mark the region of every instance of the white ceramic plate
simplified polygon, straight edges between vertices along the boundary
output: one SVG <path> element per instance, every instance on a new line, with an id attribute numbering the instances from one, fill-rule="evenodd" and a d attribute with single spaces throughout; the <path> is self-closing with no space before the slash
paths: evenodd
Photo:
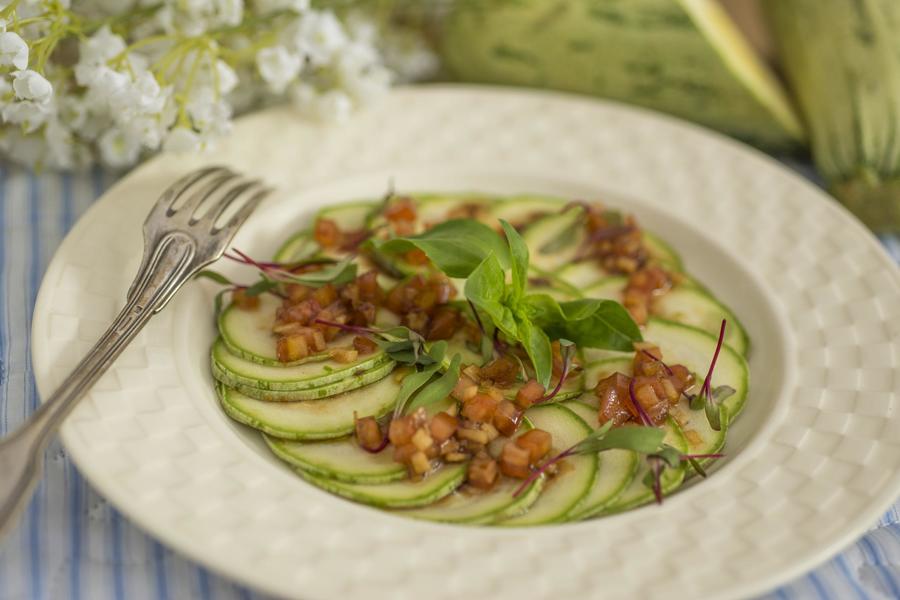
<path id="1" fill-rule="evenodd" d="M 285 108 L 242 118 L 229 140 L 206 157 L 155 159 L 122 180 L 89 211 L 61 246 L 45 277 L 34 316 L 34 365 L 42 396 L 52 390 L 119 309 L 139 259 L 141 221 L 160 191 L 180 175 L 201 164 L 225 163 L 274 183 L 280 191 L 245 225 L 234 245 L 254 255 L 266 256 L 316 209 L 332 202 L 381 195 L 391 178 L 399 190 L 481 190 L 495 192 L 546 192 L 568 197 L 608 199 L 633 213 L 681 252 L 690 270 L 736 311 L 752 336 L 751 391 L 744 413 L 730 433 L 727 457 L 708 480 L 684 490 L 663 503 L 597 521 L 513 531 L 419 523 L 347 502 L 307 485 L 270 455 L 255 434 L 229 421 L 217 405 L 207 364 L 208 348 L 214 336 L 210 286 L 191 284 L 147 328 L 65 423 L 63 442 L 87 479 L 122 512 L 173 548 L 237 580 L 274 594 L 312 598 L 726 598 L 759 593 L 816 565 L 858 536 L 900 492 L 900 276 L 875 239 L 833 201 L 765 156 L 707 131 L 644 111 L 557 94 L 458 86 L 399 89 L 376 107 L 335 128 L 310 125 Z"/>

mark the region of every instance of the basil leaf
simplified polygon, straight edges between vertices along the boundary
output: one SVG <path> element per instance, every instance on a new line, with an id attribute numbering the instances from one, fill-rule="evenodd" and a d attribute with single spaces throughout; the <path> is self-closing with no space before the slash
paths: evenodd
<path id="1" fill-rule="evenodd" d="M 276 288 L 279 284 L 279 282 L 263 276 L 259 281 L 245 289 L 245 295 L 249 297 L 257 296 Z"/>
<path id="2" fill-rule="evenodd" d="M 633 343 L 642 339 L 639 328 L 622 305 L 612 300 L 582 299 L 559 303 L 547 294 L 530 294 L 524 298 L 525 310 L 535 324 L 545 330 L 552 339 L 566 338 L 571 340 L 581 347 L 590 347 L 622 351 L 633 351 Z"/>
<path id="3" fill-rule="evenodd" d="M 443 375 L 425 387 L 420 391 L 409 405 L 408 410 L 414 410 L 420 407 L 429 405 L 444 399 L 449 395 L 458 381 L 460 376 L 460 369 L 461 355 L 457 353 L 453 357 L 447 370 Z"/>
<path id="4" fill-rule="evenodd" d="M 404 252 L 414 248 L 422 250 L 435 265 L 439 269 L 450 277 L 463 278 L 467 277 L 491 254 L 495 255 L 504 268 L 509 262 L 508 250 L 505 243 L 495 231 L 485 224 L 469 219 L 455 219 L 441 223 L 429 230 L 416 236 L 395 238 L 378 244 L 377 247 L 388 252 Z"/>
<path id="5" fill-rule="evenodd" d="M 203 270 L 199 272 L 193 277 L 196 279 L 206 278 L 214 281 L 217 283 L 225 285 L 234 285 L 233 282 L 223 275 L 217 272 L 209 270 Z"/>
<path id="6" fill-rule="evenodd" d="M 397 403 L 395 407 L 395 416 L 401 415 L 405 412 L 407 403 L 410 397 L 430 380 L 435 373 L 440 369 L 440 363 L 434 363 L 434 364 L 414 373 L 411 373 L 404 378 L 398 391 L 397 399 Z"/>
<path id="7" fill-rule="evenodd" d="M 357 265 L 352 262 L 352 258 L 347 258 L 335 264 L 317 271 L 296 275 L 290 275 L 290 281 L 313 287 L 320 287 L 327 284 L 342 285 L 351 282 L 356 278 L 357 272 Z"/>
<path id="8" fill-rule="evenodd" d="M 578 453 L 600 452 L 611 449 L 624 449 L 646 454 L 654 453 L 658 451 L 665 435 L 664 431 L 655 427 L 641 426 L 626 426 L 613 429 L 608 429 L 606 433 L 597 437 L 589 437 L 578 444 Z M 603 428 L 594 433 L 599 434 Z"/>
<path id="9" fill-rule="evenodd" d="M 549 388 L 552 374 L 552 350 L 550 340 L 544 331 L 537 327 L 529 320 L 523 319 L 518 322 L 519 339 L 531 360 L 537 381 L 545 388 Z"/>
<path id="10" fill-rule="evenodd" d="M 661 448 L 653 454 L 666 462 L 669 467 L 676 468 L 681 465 L 681 452 L 675 448 L 666 444 L 662 444 Z"/>
<path id="11" fill-rule="evenodd" d="M 515 304 L 522 298 L 527 281 L 527 277 L 529 262 L 529 252 L 528 248 L 520 234 L 506 221 L 501 219 L 500 222 L 504 230 L 509 248 L 512 276 L 511 302 Z"/>
<path id="12" fill-rule="evenodd" d="M 488 315 L 496 327 L 505 334 L 514 339 L 518 339 L 518 334 L 516 321 L 510 308 L 505 304 L 506 294 L 505 274 L 500 262 L 496 256 L 491 254 L 480 263 L 472 272 L 467 279 L 465 285 L 465 296 L 479 309 Z"/>

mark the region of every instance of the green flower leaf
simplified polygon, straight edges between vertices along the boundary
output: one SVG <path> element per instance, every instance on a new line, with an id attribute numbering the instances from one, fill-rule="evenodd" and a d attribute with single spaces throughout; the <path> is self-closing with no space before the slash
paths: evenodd
<path id="1" fill-rule="evenodd" d="M 639 328 L 622 305 L 612 300 L 582 299 L 559 303 L 547 294 L 532 294 L 524 297 L 524 304 L 531 320 L 545 331 L 553 339 L 565 338 L 573 341 L 579 346 L 621 351 L 632 351 L 634 342 L 642 340 Z"/>
<path id="2" fill-rule="evenodd" d="M 504 230 L 509 248 L 510 259 L 512 275 L 512 286 L 510 292 L 510 303 L 514 305 L 520 301 L 524 294 L 527 278 L 529 262 L 529 252 L 528 248 L 520 234 L 506 221 L 501 219 L 500 222 Z"/>
<path id="3" fill-rule="evenodd" d="M 386 252 L 403 252 L 416 248 L 422 250 L 434 264 L 438 268 L 450 277 L 463 278 L 467 277 L 489 256 L 494 254 L 503 269 L 509 264 L 508 249 L 502 238 L 492 229 L 483 223 L 469 219 L 456 219 L 443 222 L 420 235 L 396 238 L 376 244 L 377 248 Z"/>
<path id="4" fill-rule="evenodd" d="M 458 381 L 460 376 L 460 371 L 461 355 L 457 353 L 453 357 L 448 368 L 440 377 L 430 383 L 425 387 L 421 389 L 409 405 L 408 410 L 414 410 L 420 407 L 427 406 L 444 399 L 449 395 Z"/>
<path id="5" fill-rule="evenodd" d="M 500 262 L 496 256 L 491 254 L 482 261 L 472 272 L 466 280 L 464 291 L 467 298 L 479 309 L 488 315 L 494 324 L 502 332 L 513 339 L 518 339 L 518 327 L 512 311 L 506 303 L 506 292 L 505 273 Z"/>
<path id="6" fill-rule="evenodd" d="M 550 340 L 545 332 L 526 319 L 518 322 L 519 339 L 530 358 L 535 371 L 535 376 L 538 381 L 545 389 L 549 387 L 552 374 L 552 350 Z"/>

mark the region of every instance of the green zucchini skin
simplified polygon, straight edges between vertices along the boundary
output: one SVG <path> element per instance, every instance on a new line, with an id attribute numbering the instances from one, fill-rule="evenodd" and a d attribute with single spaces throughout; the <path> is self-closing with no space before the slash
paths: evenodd
<path id="1" fill-rule="evenodd" d="M 344 437 L 354 432 L 354 415 L 382 417 L 391 411 L 396 403 L 399 384 L 391 377 L 385 377 L 379 381 L 362 388 L 336 395 L 326 399 L 288 402 L 273 402 L 251 398 L 234 389 L 218 384 L 217 391 L 220 402 L 225 412 L 235 420 L 274 437 L 289 440 L 318 440 Z"/>
<path id="2" fill-rule="evenodd" d="M 719 6 L 708 0 L 568 0 L 560 3 L 543 0 L 457 0 L 447 19 L 442 36 L 442 54 L 451 72 L 464 81 L 548 88 L 614 99 L 663 111 L 719 130 L 769 150 L 795 151 L 804 143 L 804 131 L 785 90 L 763 62 L 757 58 Z"/>
<path id="3" fill-rule="evenodd" d="M 344 364 L 329 360 L 309 362 L 294 366 L 280 367 L 263 365 L 243 359 L 232 354 L 221 340 L 217 340 L 211 350 L 211 364 L 215 378 L 230 387 L 254 388 L 276 392 L 285 392 L 317 388 L 333 384 L 392 362 L 384 352 L 379 350 L 352 363 Z"/>
<path id="4" fill-rule="evenodd" d="M 418 481 L 404 480 L 381 484 L 354 484 L 316 476 L 304 471 L 300 472 L 301 476 L 309 482 L 332 493 L 357 502 L 381 508 L 412 508 L 431 504 L 449 495 L 464 482 L 467 470 L 467 464 L 452 464 L 448 463 L 441 466 L 424 478 Z"/>
<path id="5" fill-rule="evenodd" d="M 314 442 L 300 442 L 279 439 L 263 434 L 264 439 L 270 449 L 276 456 L 292 466 L 315 476 L 351 483 L 364 484 L 378 484 L 405 479 L 408 471 L 405 466 L 392 460 L 392 452 L 386 451 L 376 454 L 366 452 L 359 447 L 354 437 L 350 437 Z"/>
<path id="6" fill-rule="evenodd" d="M 213 363 L 213 376 L 221 383 L 248 397 L 263 401 L 281 403 L 299 401 L 325 400 L 332 397 L 359 389 L 381 380 L 389 376 L 396 366 L 392 360 L 375 366 L 366 371 L 353 371 L 342 379 L 316 387 L 309 387 L 292 390 L 272 390 L 253 385 L 236 384 L 229 380 L 228 374 L 220 370 L 218 363 Z"/>

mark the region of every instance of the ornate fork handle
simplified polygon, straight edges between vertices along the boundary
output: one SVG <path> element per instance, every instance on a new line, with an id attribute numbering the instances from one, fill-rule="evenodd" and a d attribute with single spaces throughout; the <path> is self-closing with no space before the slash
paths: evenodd
<path id="1" fill-rule="evenodd" d="M 107 370 L 155 313 L 162 309 L 174 295 L 195 273 L 221 256 L 237 230 L 270 191 L 258 181 L 244 179 L 229 169 L 221 167 L 208 167 L 188 174 L 166 190 L 151 210 L 144 224 L 144 254 L 137 274 L 127 296 L 127 302 L 106 332 L 55 391 L 18 430 L 0 442 L 0 534 L 13 523 L 39 477 L 44 447 L 76 403 Z"/>
<path id="2" fill-rule="evenodd" d="M 132 289 L 127 302 L 104 334 L 51 396 L 36 411 L 34 420 L 29 422 L 17 435 L 28 433 L 36 444 L 44 444 L 77 402 L 99 379 L 156 312 L 162 309 L 180 287 L 189 280 L 200 265 L 195 265 L 196 244 L 188 235 L 173 233 L 161 239 L 150 252 L 151 259 L 143 264 L 135 279 L 135 285 Z"/>
<path id="3" fill-rule="evenodd" d="M 14 520 L 22 501 L 28 498 L 30 489 L 38 479 L 42 451 L 54 432 L 83 395 L 91 388 L 142 329 L 154 313 L 162 309 L 172 296 L 202 265 L 195 264 L 196 244 L 188 235 L 175 233 L 162 238 L 149 254 L 151 258 L 142 265 L 127 303 L 104 334 L 70 374 L 25 424 L 3 443 L 4 451 L 0 459 L 0 529 Z"/>

